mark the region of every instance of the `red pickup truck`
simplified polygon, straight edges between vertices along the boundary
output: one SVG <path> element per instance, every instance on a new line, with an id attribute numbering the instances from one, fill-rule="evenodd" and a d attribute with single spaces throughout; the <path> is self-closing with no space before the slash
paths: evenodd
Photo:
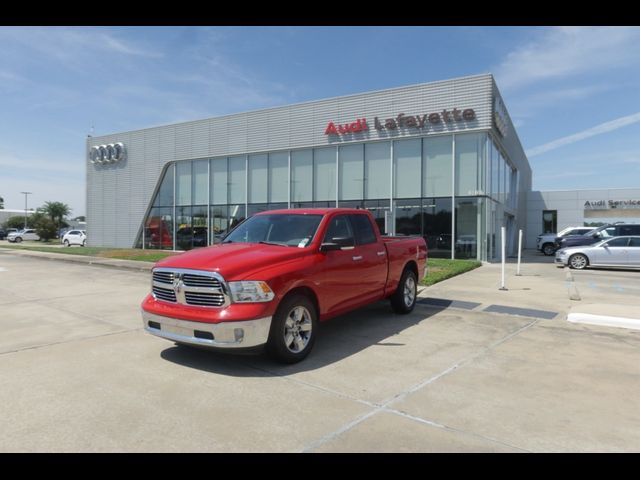
<path id="1" fill-rule="evenodd" d="M 152 291 L 141 304 L 144 327 L 148 333 L 182 344 L 231 349 L 246 349 L 264 346 L 277 361 L 295 363 L 305 358 L 313 347 L 320 322 L 388 297 L 396 313 L 410 313 L 415 306 L 418 282 L 424 275 L 428 248 L 421 237 L 382 237 L 371 213 L 362 209 L 329 208 L 277 210 L 259 213 L 242 222 L 217 245 L 192 251 L 162 260 L 155 265 L 152 274 Z"/>

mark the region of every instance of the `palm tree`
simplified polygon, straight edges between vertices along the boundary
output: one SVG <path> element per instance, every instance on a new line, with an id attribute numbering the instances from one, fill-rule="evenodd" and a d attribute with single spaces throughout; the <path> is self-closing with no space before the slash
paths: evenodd
<path id="1" fill-rule="evenodd" d="M 49 202 L 47 201 L 41 209 L 42 212 L 49 216 L 56 226 L 56 229 L 59 230 L 63 222 L 64 217 L 68 216 L 72 212 L 68 205 L 61 202 Z"/>

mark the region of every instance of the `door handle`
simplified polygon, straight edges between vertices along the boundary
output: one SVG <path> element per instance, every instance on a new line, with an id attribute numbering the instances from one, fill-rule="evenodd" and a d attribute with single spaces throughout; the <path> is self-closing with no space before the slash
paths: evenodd
<path id="1" fill-rule="evenodd" d="M 376 253 L 378 254 L 376 255 L 380 256 L 384 256 L 386 253 L 385 251 L 381 251 Z"/>
<path id="2" fill-rule="evenodd" d="M 358 261 L 363 259 L 363 257 L 361 256 L 354 256 L 351 258 L 355 261 Z"/>

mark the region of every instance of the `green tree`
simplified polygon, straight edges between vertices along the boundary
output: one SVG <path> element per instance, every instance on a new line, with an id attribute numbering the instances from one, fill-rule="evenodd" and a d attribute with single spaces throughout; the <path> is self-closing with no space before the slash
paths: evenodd
<path id="1" fill-rule="evenodd" d="M 13 216 L 6 220 L 4 224 L 5 228 L 15 228 L 19 230 L 23 229 L 25 224 L 25 220 L 24 216 Z M 27 217 L 27 228 L 34 228 L 31 219 L 31 215 Z"/>
<path id="2" fill-rule="evenodd" d="M 55 226 L 56 230 L 58 230 L 65 225 L 69 226 L 64 221 L 64 217 L 68 216 L 72 212 L 69 206 L 61 202 L 51 202 L 47 201 L 44 206 L 39 209 L 49 217 Z"/>
<path id="3" fill-rule="evenodd" d="M 4 201 L 3 197 L 0 197 L 0 209 L 4 209 Z"/>
<path id="4" fill-rule="evenodd" d="M 36 213 L 31 217 L 36 217 L 35 219 L 31 219 L 33 222 L 36 232 L 42 241 L 48 241 L 51 239 L 56 237 L 57 232 L 57 228 L 55 222 L 45 215 L 40 213 Z"/>

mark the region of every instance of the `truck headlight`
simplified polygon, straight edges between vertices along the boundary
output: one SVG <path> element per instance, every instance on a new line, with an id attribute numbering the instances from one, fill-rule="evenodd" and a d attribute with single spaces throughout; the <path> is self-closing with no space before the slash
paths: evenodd
<path id="1" fill-rule="evenodd" d="M 266 282 L 262 281 L 238 281 L 234 282 L 228 282 L 231 297 L 233 302 L 241 303 L 264 302 L 271 301 L 275 295 Z"/>

